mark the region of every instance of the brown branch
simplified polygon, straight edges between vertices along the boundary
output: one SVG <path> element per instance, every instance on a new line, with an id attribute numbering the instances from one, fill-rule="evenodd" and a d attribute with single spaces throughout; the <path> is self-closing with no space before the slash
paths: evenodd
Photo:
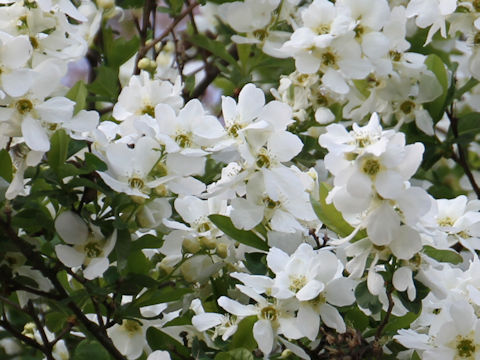
<path id="1" fill-rule="evenodd" d="M 138 66 L 138 62 L 147 54 L 149 50 L 153 48 L 156 44 L 160 42 L 169 35 L 172 30 L 190 13 L 194 10 L 193 9 L 200 4 L 196 1 L 189 6 L 167 27 L 165 29 L 159 36 L 153 39 L 142 47 L 139 51 L 135 62 L 135 66 L 134 75 L 137 75 L 141 72 Z"/>
<path id="2" fill-rule="evenodd" d="M 463 168 L 464 172 L 468 179 L 473 189 L 476 194 L 478 199 L 480 199 L 480 188 L 476 181 L 472 172 L 470 168 L 466 154 L 466 151 L 462 144 L 458 141 L 459 135 L 458 130 L 458 126 L 459 120 L 454 114 L 453 102 L 449 110 L 446 112 L 451 124 L 452 132 L 456 141 L 457 148 L 458 152 L 458 157 L 453 148 L 451 158 L 458 164 Z"/>
<path id="3" fill-rule="evenodd" d="M 109 337 L 104 332 L 101 327 L 87 318 L 83 312 L 70 298 L 68 294 L 56 276 L 56 272 L 54 268 L 49 268 L 44 262 L 44 258 L 38 253 L 34 251 L 33 246 L 17 235 L 17 233 L 0 218 L 0 226 L 3 230 L 12 240 L 12 241 L 25 256 L 33 263 L 35 268 L 41 271 L 44 276 L 48 278 L 54 287 L 59 292 L 60 299 L 65 300 L 67 306 L 75 315 L 81 324 L 85 327 L 87 331 L 93 335 L 115 360 L 125 360 L 125 357 L 118 351 Z"/>

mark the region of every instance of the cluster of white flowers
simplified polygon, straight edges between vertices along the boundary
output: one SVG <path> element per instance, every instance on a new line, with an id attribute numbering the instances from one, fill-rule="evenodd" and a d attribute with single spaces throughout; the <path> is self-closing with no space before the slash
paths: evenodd
<path id="1" fill-rule="evenodd" d="M 39 163 L 44 153 L 50 149 L 50 136 L 57 130 L 63 127 L 72 138 L 83 139 L 97 126 L 99 117 L 97 112 L 83 110 L 75 114 L 74 109 L 75 103 L 64 96 L 68 89 L 62 85 L 61 80 L 66 75 L 68 64 L 85 56 L 88 49 L 88 37 L 91 25 L 93 33 L 97 31 L 101 15 L 92 1 L 84 1 L 78 9 L 68 1 L 26 1 L 3 1 L 0 10 L 1 73 L 0 82 L 0 148 L 9 148 L 15 168 L 15 176 L 6 194 L 6 198 L 13 198 L 24 189 L 23 182 L 23 175 L 27 166 L 34 166 Z M 76 20 L 75 25 L 69 18 Z"/>

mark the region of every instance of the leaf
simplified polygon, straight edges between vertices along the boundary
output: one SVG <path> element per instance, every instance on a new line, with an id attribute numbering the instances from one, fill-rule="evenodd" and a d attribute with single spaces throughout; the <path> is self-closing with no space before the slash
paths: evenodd
<path id="1" fill-rule="evenodd" d="M 74 114 L 76 114 L 81 110 L 85 109 L 86 105 L 86 100 L 88 93 L 87 87 L 83 81 L 78 81 L 67 93 L 65 96 L 76 103 L 74 109 Z"/>
<path id="2" fill-rule="evenodd" d="M 149 272 L 152 267 L 151 263 L 146 257 L 141 250 L 137 250 L 130 253 L 127 262 L 126 270 L 130 273 L 135 273 L 148 275 Z"/>
<path id="3" fill-rule="evenodd" d="M 157 249 L 161 247 L 163 243 L 163 239 L 160 238 L 156 236 L 149 234 L 147 234 L 134 241 L 132 241 L 131 246 L 131 250 L 133 251 L 145 249 Z"/>
<path id="4" fill-rule="evenodd" d="M 258 320 L 256 316 L 250 316 L 243 319 L 238 325 L 237 330 L 233 336 L 228 349 L 244 348 L 252 351 L 257 348 L 257 343 L 253 336 L 253 327 L 256 321 Z"/>
<path id="5" fill-rule="evenodd" d="M 344 315 L 345 322 L 352 328 L 357 329 L 355 330 L 363 331 L 368 327 L 369 323 L 369 318 L 357 307 L 353 307 L 352 309 L 347 311 Z"/>
<path id="6" fill-rule="evenodd" d="M 77 346 L 73 355 L 72 360 L 93 360 L 91 359 L 100 360 L 110 360 L 110 356 L 106 349 L 96 341 L 86 340 L 82 340 Z"/>
<path id="7" fill-rule="evenodd" d="M 105 66 L 100 66 L 97 71 L 97 75 L 95 79 L 91 84 L 87 85 L 88 90 L 95 94 L 100 96 L 110 98 L 111 102 L 115 102 L 119 91 L 118 78 L 118 70 L 113 69 Z"/>
<path id="8" fill-rule="evenodd" d="M 105 162 L 100 159 L 95 155 L 89 152 L 85 152 L 85 162 L 92 170 L 93 171 L 106 171 L 108 168 Z"/>
<path id="9" fill-rule="evenodd" d="M 341 213 L 337 210 L 333 204 L 326 204 L 326 198 L 330 189 L 327 184 L 321 182 L 319 191 L 320 199 L 319 201 L 311 198 L 312 207 L 317 216 L 327 228 L 331 230 L 337 234 L 341 237 L 345 237 L 351 234 L 355 230 L 352 226 L 346 222 Z M 364 238 L 366 235 L 364 230 L 358 233 L 354 238 L 356 240 Z"/>
<path id="10" fill-rule="evenodd" d="M 183 358 L 188 358 L 191 352 L 179 342 L 170 336 L 158 329 L 151 326 L 147 331 L 146 337 L 148 343 L 153 351 L 158 350 L 166 350 L 171 352 L 177 354 Z"/>
<path id="11" fill-rule="evenodd" d="M 51 147 L 47 155 L 48 163 L 56 173 L 60 167 L 60 166 L 64 165 L 67 158 L 68 150 L 68 146 L 70 139 L 69 137 L 63 129 L 60 129 L 55 132 L 51 138 Z"/>
<path id="12" fill-rule="evenodd" d="M 267 243 L 260 238 L 251 231 L 247 231 L 238 229 L 234 226 L 230 218 L 222 215 L 215 214 L 209 216 L 209 219 L 222 231 L 233 239 L 243 244 L 256 248 L 260 250 L 268 251 L 269 247 Z"/>
<path id="13" fill-rule="evenodd" d="M 127 260 L 130 254 L 131 243 L 131 239 L 130 232 L 125 229 L 121 229 L 123 230 L 118 230 L 116 243 L 115 247 L 115 251 L 117 256 L 117 264 L 119 271 L 123 271 L 127 265 Z"/>
<path id="14" fill-rule="evenodd" d="M 207 50 L 214 55 L 232 65 L 238 67 L 237 61 L 233 57 L 226 49 L 224 44 L 218 41 L 210 39 L 204 35 L 197 34 L 189 38 L 192 43 L 198 46 Z"/>
<path id="15" fill-rule="evenodd" d="M 45 321 L 46 325 L 51 332 L 57 332 L 61 330 L 64 326 L 67 320 L 67 315 L 64 314 L 59 312 L 50 312 L 52 313 L 48 313 L 45 317 Z"/>
<path id="16" fill-rule="evenodd" d="M 425 64 L 429 70 L 434 73 L 442 88 L 443 89 L 442 94 L 433 101 L 425 105 L 425 107 L 429 112 L 433 119 L 434 123 L 439 121 L 443 115 L 444 111 L 444 107 L 447 96 L 448 90 L 448 74 L 444 63 L 438 55 L 434 54 L 430 54 L 425 60 Z"/>
<path id="17" fill-rule="evenodd" d="M 123 64 L 136 54 L 139 49 L 140 41 L 139 37 L 135 36 L 128 40 L 123 37 L 115 37 L 112 29 L 108 27 L 109 28 L 104 28 L 103 33 L 104 44 L 106 60 L 106 64 L 112 68 L 117 69 Z"/>
<path id="18" fill-rule="evenodd" d="M 140 8 L 144 6 L 145 4 L 145 0 L 117 0 L 116 3 L 119 6 L 123 8 L 129 9 L 130 8 Z"/>
<path id="19" fill-rule="evenodd" d="M 8 182 L 11 182 L 13 178 L 12 172 L 13 172 L 12 166 L 12 162 L 8 151 L 6 149 L 2 149 L 1 151 L 0 149 L 0 176 Z"/>
<path id="20" fill-rule="evenodd" d="M 174 301 L 181 299 L 187 294 L 193 292 L 193 289 L 185 288 L 163 287 L 160 289 L 152 288 L 148 290 L 139 297 L 135 302 L 136 306 L 140 307 L 162 303 Z"/>
<path id="21" fill-rule="evenodd" d="M 265 275 L 267 272 L 267 266 L 265 265 L 266 261 L 266 254 L 264 253 L 245 253 L 245 265 L 250 272 L 255 275 Z"/>
<path id="22" fill-rule="evenodd" d="M 377 296 L 371 294 L 368 289 L 366 280 L 357 285 L 355 289 L 355 297 L 359 306 L 363 308 L 368 309 L 374 314 L 378 313 L 382 309 L 382 305 L 379 300 Z"/>
<path id="23" fill-rule="evenodd" d="M 440 262 L 446 262 L 454 264 L 458 264 L 462 262 L 463 260 L 462 256 L 453 250 L 442 249 L 438 249 L 428 245 L 427 245 L 423 247 L 423 253 L 428 256 Z"/>
<path id="24" fill-rule="evenodd" d="M 393 335 L 400 329 L 408 328 L 411 323 L 416 319 L 417 319 L 420 314 L 417 314 L 410 312 L 405 315 L 401 317 L 397 317 L 392 315 L 385 327 L 383 331 L 383 333 L 389 335 Z"/>

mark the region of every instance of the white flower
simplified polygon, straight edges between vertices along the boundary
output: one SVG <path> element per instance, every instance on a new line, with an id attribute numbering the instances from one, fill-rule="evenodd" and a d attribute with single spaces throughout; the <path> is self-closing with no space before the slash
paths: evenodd
<path id="1" fill-rule="evenodd" d="M 70 211 L 65 211 L 59 215 L 55 221 L 55 228 L 58 234 L 68 245 L 59 244 L 55 246 L 55 251 L 60 261 L 69 267 L 75 267 L 84 266 L 83 274 L 85 278 L 90 280 L 102 276 L 109 266 L 108 256 L 115 246 L 116 238 L 116 230 L 106 240 L 98 227 L 91 225 L 87 225 L 80 216 Z"/>

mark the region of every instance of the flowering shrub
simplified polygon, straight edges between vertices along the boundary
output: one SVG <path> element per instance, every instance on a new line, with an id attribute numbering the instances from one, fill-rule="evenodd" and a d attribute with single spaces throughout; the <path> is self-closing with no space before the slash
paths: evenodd
<path id="1" fill-rule="evenodd" d="M 148 360 L 363 359 L 480 359 L 480 172 L 480 2 L 448 0 L 164 0 L 19 0 L 0 0 L 0 359 Z"/>

